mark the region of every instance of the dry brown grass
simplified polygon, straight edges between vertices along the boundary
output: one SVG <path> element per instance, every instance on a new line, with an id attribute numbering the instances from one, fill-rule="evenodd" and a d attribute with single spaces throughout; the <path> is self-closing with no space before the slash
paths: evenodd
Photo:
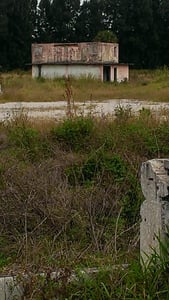
<path id="1" fill-rule="evenodd" d="M 1 251 L 5 257 L 10 257 L 12 262 L 16 262 L 23 267 L 27 267 L 34 270 L 41 269 L 47 266 L 53 268 L 59 265 L 66 266 L 79 264 L 100 266 L 111 262 L 119 255 L 120 247 L 131 255 L 131 248 L 136 250 L 139 243 L 135 242 L 137 224 L 127 226 L 121 214 L 121 200 L 126 192 L 129 180 L 128 175 L 118 184 L 104 168 L 97 175 L 97 169 L 100 165 L 99 160 L 104 158 L 103 148 L 108 146 L 107 155 L 105 151 L 105 163 L 107 163 L 107 156 L 111 150 L 112 156 L 116 155 L 114 151 L 114 141 L 117 147 L 116 136 L 112 142 L 114 133 L 107 128 L 107 120 L 95 120 L 96 127 L 90 138 L 91 152 L 88 148 L 89 140 L 83 149 L 81 134 L 78 140 L 74 139 L 78 146 L 81 142 L 82 153 L 73 150 L 74 143 L 69 147 L 71 130 L 67 132 L 65 141 L 65 127 L 62 132 L 64 138 L 60 142 L 51 130 L 54 124 L 46 122 L 41 128 L 39 123 L 32 123 L 23 115 L 13 120 L 0 129 L 0 133 L 4 135 L 1 142 L 2 146 L 0 160 L 0 184 L 1 194 L 0 209 Z M 95 179 L 82 183 L 81 171 L 83 164 L 89 172 L 94 172 Z M 50 149 L 46 154 L 46 147 L 41 150 L 41 144 L 47 141 Z M 71 128 L 77 133 L 81 128 L 75 122 L 76 126 Z M 133 157 L 131 164 L 135 164 Z M 16 268 L 15 264 L 9 268 Z M 93 162 L 96 166 L 93 171 Z M 119 173 L 119 164 L 116 171 Z M 89 160 L 89 166 L 85 165 Z M 79 171 L 75 170 L 78 165 Z M 107 136 L 105 141 L 105 132 Z M 128 231 L 126 236 L 126 227 Z"/>
<path id="2" fill-rule="evenodd" d="M 103 83 L 97 80 L 90 78 L 80 78 L 79 80 L 71 79 L 73 95 L 74 101 L 99 100 L 103 100 L 116 98 L 125 99 L 136 99 L 158 101 L 164 101 L 168 102 L 169 98 L 169 72 L 167 68 L 162 70 L 148 71 L 142 70 L 138 71 L 134 70 L 130 70 L 130 81 L 126 83 Z M 2 74 L 3 93 L 0 98 L 0 102 L 19 101 L 53 101 L 64 100 L 65 88 L 65 84 L 64 79 L 47 80 L 41 79 L 32 79 L 30 72 L 25 73 L 21 72 L 19 73 L 10 73 Z"/>

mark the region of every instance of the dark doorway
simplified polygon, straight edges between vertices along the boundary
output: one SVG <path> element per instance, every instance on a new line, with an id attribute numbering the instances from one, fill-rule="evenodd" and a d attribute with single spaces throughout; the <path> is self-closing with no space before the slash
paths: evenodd
<path id="1" fill-rule="evenodd" d="M 103 66 L 103 81 L 110 82 L 111 77 L 110 74 L 110 70 L 111 72 L 110 66 Z"/>
<path id="2" fill-rule="evenodd" d="M 41 78 L 41 65 L 38 65 L 38 77 Z"/>
<path id="3" fill-rule="evenodd" d="M 117 81 L 117 68 L 114 68 L 114 81 Z"/>

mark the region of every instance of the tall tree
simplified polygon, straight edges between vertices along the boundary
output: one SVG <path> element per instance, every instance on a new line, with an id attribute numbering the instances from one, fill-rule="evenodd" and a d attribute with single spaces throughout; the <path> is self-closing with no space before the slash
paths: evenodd
<path id="1" fill-rule="evenodd" d="M 8 19 L 7 15 L 8 1 L 4 0 L 1 0 L 0 5 L 0 37 L 4 36 L 6 35 L 8 31 L 7 29 Z"/>
<path id="2" fill-rule="evenodd" d="M 102 0 L 91 0 L 89 1 L 85 0 L 81 6 L 79 14 L 77 19 L 76 28 L 77 39 L 80 41 L 89 41 L 93 40 L 97 33 L 105 29 L 104 23 L 103 6 L 104 1 Z"/>
<path id="3" fill-rule="evenodd" d="M 158 16 L 156 16 L 156 26 L 157 26 L 156 30 L 158 30 L 158 34 L 159 42 L 158 47 L 159 45 L 159 55 L 160 61 L 162 65 L 169 65 L 169 22 L 169 1 L 167 0 L 154 0 L 158 8 Z"/>
<path id="4" fill-rule="evenodd" d="M 31 24 L 30 16 L 31 6 L 31 0 L 16 0 L 18 1 L 12 0 L 2 0 L 0 6 L 1 25 L 4 24 L 1 27 L 0 40 L 1 47 L 0 48 L 0 63 L 4 69 L 24 67 L 26 63 L 31 62 L 31 29 L 32 31 Z"/>
<path id="5" fill-rule="evenodd" d="M 79 13 L 77 18 L 75 27 L 76 29 L 76 38 L 78 42 L 88 41 L 89 39 L 89 42 L 91 38 L 90 33 L 90 24 L 89 20 L 90 16 L 90 9 L 88 1 L 84 1 L 80 8 Z"/>
<path id="6" fill-rule="evenodd" d="M 148 41 L 152 41 L 153 29 L 153 17 L 152 4 L 152 0 L 130 0 L 132 1 L 125 0 L 121 0 L 120 6 L 119 29 L 120 55 L 122 60 L 132 62 L 134 63 L 135 67 L 145 67 L 149 63 L 147 57 L 148 59 L 148 53 L 149 49 L 148 45 Z"/>
<path id="7" fill-rule="evenodd" d="M 31 42 L 61 42 L 92 41 L 98 32 L 106 30 L 112 31 L 118 38 L 120 46 L 120 57 L 121 61 L 134 63 L 134 67 L 150 68 L 169 64 L 169 56 L 168 52 L 169 46 L 169 0 L 84 0 L 81 5 L 79 0 L 39 0 L 21 0 L 0 0 L 0 64 L 4 68 L 13 68 L 24 67 L 26 63 L 31 61 Z"/>
<path id="8" fill-rule="evenodd" d="M 55 42 L 71 42 L 75 40 L 75 30 L 76 18 L 77 18 L 80 6 L 80 0 L 73 0 L 75 1 L 67 0 L 53 0 L 51 4 L 51 9 L 52 13 L 51 17 L 52 37 L 52 41 Z"/>
<path id="9" fill-rule="evenodd" d="M 38 30 L 39 19 L 38 8 L 38 0 L 31 0 L 30 14 L 30 18 L 31 32 L 32 42 L 37 42 L 38 40 L 38 35 L 39 37 Z"/>
<path id="10" fill-rule="evenodd" d="M 104 25 L 107 30 L 110 30 L 116 34 L 118 34 L 119 27 L 120 11 L 121 0 L 104 0 L 103 3 L 103 7 L 104 21 Z"/>
<path id="11" fill-rule="evenodd" d="M 52 17 L 51 2 L 50 0 L 41 0 L 39 4 L 38 18 L 37 29 L 38 30 L 37 37 L 37 41 L 45 43 L 46 42 L 51 42 L 52 40 L 52 28 L 51 21 Z"/>
<path id="12" fill-rule="evenodd" d="M 9 32 L 8 27 L 8 23 L 9 21 L 8 16 L 10 9 L 12 1 L 10 0 L 1 0 L 0 5 L 0 65 L 2 68 L 6 68 L 8 64 L 8 57 L 7 53 L 8 47 L 8 36 Z"/>
<path id="13" fill-rule="evenodd" d="M 30 14 L 31 0 L 18 0 L 13 2 L 11 11 L 9 15 L 8 30 L 9 28 L 8 41 L 9 45 L 8 52 L 8 57 L 10 62 L 10 66 L 13 68 L 18 67 L 24 67 L 26 63 L 30 62 L 30 57 L 31 33 Z"/>

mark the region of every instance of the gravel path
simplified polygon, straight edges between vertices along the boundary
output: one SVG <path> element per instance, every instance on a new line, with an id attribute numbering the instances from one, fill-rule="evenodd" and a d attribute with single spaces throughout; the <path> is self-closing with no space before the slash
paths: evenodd
<path id="1" fill-rule="evenodd" d="M 0 121 L 4 121 L 22 113 L 26 114 L 31 118 L 38 118 L 42 119 L 45 118 L 49 118 L 60 119 L 66 116 L 67 108 L 67 103 L 64 101 L 58 101 L 56 102 L 11 102 L 0 104 Z M 84 114 L 92 112 L 92 113 L 97 115 L 106 114 L 114 114 L 114 110 L 120 105 L 120 106 L 125 108 L 130 107 L 133 113 L 137 114 L 141 108 L 145 108 L 150 109 L 156 114 L 161 115 L 166 114 L 166 111 L 169 110 L 169 103 L 153 102 L 142 101 L 138 100 L 116 99 L 110 99 L 112 100 L 101 101 L 103 102 L 86 101 L 85 103 L 77 102 L 75 103 L 76 109 L 77 114 Z"/>

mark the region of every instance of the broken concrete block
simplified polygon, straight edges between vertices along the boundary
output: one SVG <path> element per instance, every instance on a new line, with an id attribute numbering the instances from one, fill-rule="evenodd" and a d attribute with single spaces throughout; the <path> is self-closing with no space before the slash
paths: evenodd
<path id="1" fill-rule="evenodd" d="M 140 213 L 142 220 L 140 226 L 140 254 L 145 264 L 147 263 L 151 254 L 155 251 L 160 254 L 160 247 L 159 241 L 166 244 L 168 234 L 169 218 L 169 159 L 154 159 L 146 162 L 142 164 L 141 171 L 141 185 L 145 200 L 142 205 Z"/>
<path id="2" fill-rule="evenodd" d="M 21 285 L 18 282 L 15 276 L 7 276 L 3 277 L 0 277 L 0 299 L 3 300 L 21 300 L 23 295 L 23 289 Z"/>

